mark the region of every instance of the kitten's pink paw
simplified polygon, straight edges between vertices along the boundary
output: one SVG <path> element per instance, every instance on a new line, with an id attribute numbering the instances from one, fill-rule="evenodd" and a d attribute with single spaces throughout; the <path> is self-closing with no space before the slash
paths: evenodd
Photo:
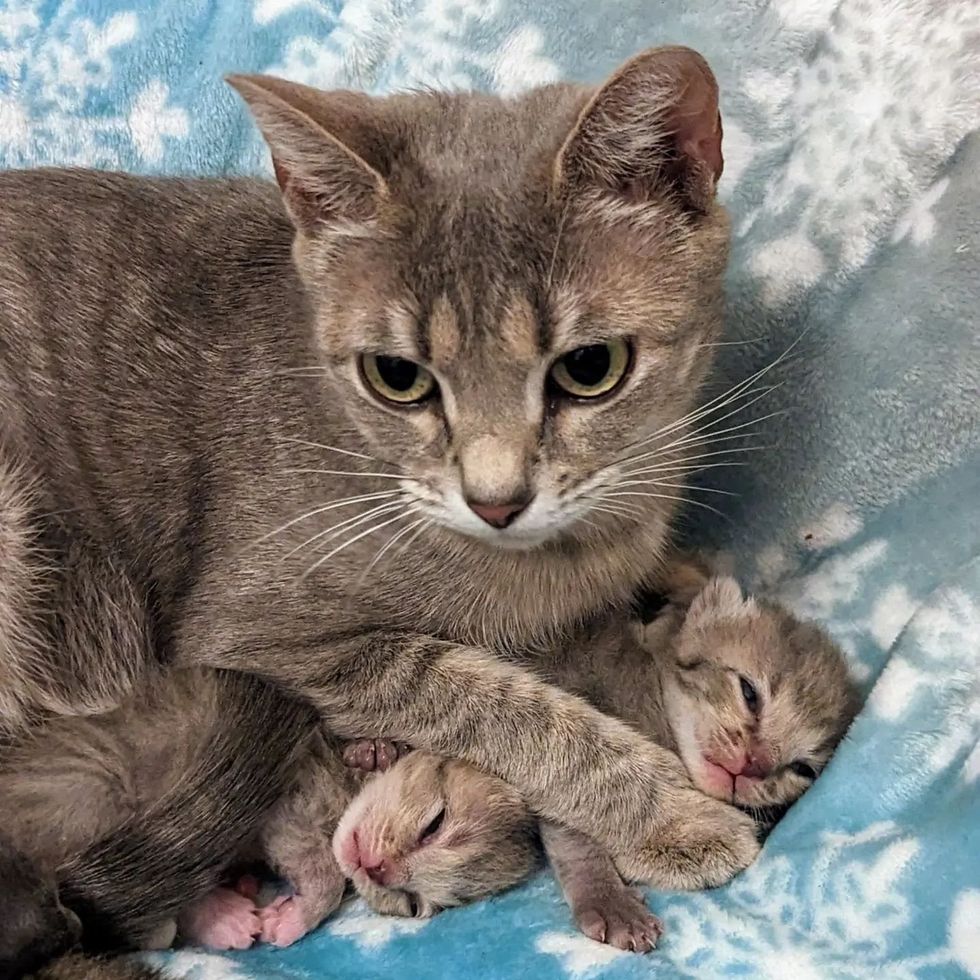
<path id="1" fill-rule="evenodd" d="M 179 932 L 184 941 L 214 949 L 249 949 L 262 931 L 262 926 L 253 900 L 229 888 L 217 888 L 182 912 L 179 921 Z"/>
<path id="2" fill-rule="evenodd" d="M 647 907 L 641 896 L 633 889 L 625 887 L 617 891 L 603 896 L 596 901 L 580 904 L 574 911 L 576 923 L 585 935 L 594 940 L 611 945 L 619 949 L 644 953 L 651 951 L 656 945 L 663 931 L 662 923 Z"/>
<path id="3" fill-rule="evenodd" d="M 343 758 L 346 765 L 366 772 L 385 771 L 411 749 L 406 743 L 382 739 L 360 739 L 347 743 L 343 751 Z"/>
<path id="4" fill-rule="evenodd" d="M 305 921 L 304 910 L 301 897 L 295 896 L 279 896 L 269 905 L 258 911 L 261 922 L 261 939 L 265 942 L 281 947 L 287 947 L 305 935 L 308 931 Z"/>

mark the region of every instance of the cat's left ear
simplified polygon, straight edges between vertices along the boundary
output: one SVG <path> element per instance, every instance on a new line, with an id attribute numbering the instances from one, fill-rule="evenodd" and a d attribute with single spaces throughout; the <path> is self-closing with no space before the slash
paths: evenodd
<path id="1" fill-rule="evenodd" d="M 673 189 L 688 208 L 704 213 L 710 206 L 723 169 L 722 129 L 716 80 L 705 59 L 696 52 L 686 47 L 661 47 L 644 52 L 624 64 L 595 94 L 586 105 L 557 157 L 555 174 L 558 185 L 572 189 L 583 186 L 599 187 L 623 194 L 629 201 L 642 202 L 658 191 Z"/>
<path id="2" fill-rule="evenodd" d="M 385 179 L 369 158 L 380 142 L 370 123 L 370 98 L 354 92 L 325 92 L 265 75 L 232 75 L 226 79 L 248 105 L 270 148 L 275 172 L 288 211 L 299 230 L 313 236 L 323 226 L 338 222 L 365 223 L 376 217 L 380 203 L 389 195 Z"/>

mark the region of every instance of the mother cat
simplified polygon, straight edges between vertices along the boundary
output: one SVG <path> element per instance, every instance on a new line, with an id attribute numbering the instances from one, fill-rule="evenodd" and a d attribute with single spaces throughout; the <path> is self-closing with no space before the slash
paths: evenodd
<path id="1" fill-rule="evenodd" d="M 694 791 L 677 759 L 520 666 L 576 640 L 585 623 L 623 608 L 663 552 L 682 477 L 700 442 L 688 433 L 720 321 L 729 224 L 713 194 L 723 165 L 716 83 L 701 56 L 684 48 L 660 48 L 631 59 L 603 87 L 548 86 L 511 101 L 480 95 L 323 93 L 268 77 L 233 77 L 271 147 L 277 182 L 171 180 L 52 170 L 0 174 L 0 464 L 24 486 L 6 530 L 9 559 L 0 568 L 0 710 L 10 731 L 47 712 L 81 714 L 113 705 L 157 658 L 253 673 L 311 702 L 340 736 L 383 735 L 475 763 L 517 786 L 537 813 L 592 835 L 610 848 L 627 877 L 648 877 L 664 845 L 689 853 L 691 887 L 721 883 L 752 859 L 757 849 L 752 821 Z M 88 585 L 121 590 L 142 610 L 152 644 L 96 645 L 66 666 L 61 644 L 44 642 L 39 610 L 52 564 L 70 578 L 80 553 Z"/>

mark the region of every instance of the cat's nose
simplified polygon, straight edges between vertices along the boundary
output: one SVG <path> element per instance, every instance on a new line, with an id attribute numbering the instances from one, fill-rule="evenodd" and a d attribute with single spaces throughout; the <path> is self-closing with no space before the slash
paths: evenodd
<path id="1" fill-rule="evenodd" d="M 530 497 L 499 504 L 484 503 L 467 498 L 466 502 L 470 509 L 485 522 L 493 527 L 500 529 L 509 526 L 530 503 Z"/>

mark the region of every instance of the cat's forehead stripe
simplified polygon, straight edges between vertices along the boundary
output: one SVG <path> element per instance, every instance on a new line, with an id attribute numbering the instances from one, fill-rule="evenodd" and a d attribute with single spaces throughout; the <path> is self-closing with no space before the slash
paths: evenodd
<path id="1" fill-rule="evenodd" d="M 445 293 L 438 295 L 433 303 L 426 323 L 419 323 L 419 333 L 426 336 L 426 342 L 428 349 L 428 359 L 436 368 L 444 368 L 455 360 L 460 353 L 461 337 L 458 318 L 455 309 Z"/>

